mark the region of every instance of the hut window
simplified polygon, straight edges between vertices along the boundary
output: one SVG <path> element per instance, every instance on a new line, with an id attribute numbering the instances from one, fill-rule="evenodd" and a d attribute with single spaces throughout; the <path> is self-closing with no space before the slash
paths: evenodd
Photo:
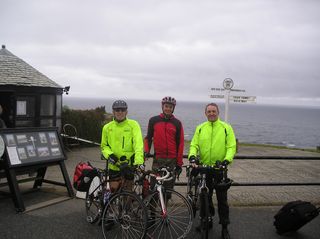
<path id="1" fill-rule="evenodd" d="M 55 112 L 55 95 L 41 95 L 41 104 L 40 115 L 43 116 L 53 116 Z"/>
<path id="2" fill-rule="evenodd" d="M 22 96 L 17 98 L 16 107 L 16 114 L 17 116 L 32 117 L 35 115 L 35 99 L 34 97 L 24 96 L 26 97 Z"/>
<path id="3" fill-rule="evenodd" d="M 57 95 L 56 98 L 57 103 L 56 106 L 57 104 L 56 114 L 59 118 L 61 115 L 62 101 L 62 95 Z"/>

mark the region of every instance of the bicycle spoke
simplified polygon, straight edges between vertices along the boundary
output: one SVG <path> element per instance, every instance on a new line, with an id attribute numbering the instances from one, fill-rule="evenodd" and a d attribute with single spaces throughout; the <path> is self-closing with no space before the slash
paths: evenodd
<path id="1" fill-rule="evenodd" d="M 149 224 L 153 224 L 148 227 L 148 231 L 147 235 L 150 238 L 167 238 L 171 239 L 184 238 L 190 230 L 192 225 L 192 210 L 189 204 L 185 198 L 180 194 L 172 190 L 167 190 L 164 194 L 164 200 L 166 203 L 166 213 L 167 214 L 163 215 L 158 194 L 156 192 L 149 203 L 149 211 L 154 219 L 149 220 Z M 167 195 L 171 195 L 171 199 L 167 200 Z"/>
<path id="2" fill-rule="evenodd" d="M 142 238 L 145 234 L 146 226 L 146 213 L 144 205 L 140 199 L 135 195 L 129 192 L 121 192 L 116 194 L 110 199 L 109 203 L 105 209 L 103 215 L 104 222 L 105 226 L 110 219 L 115 225 L 111 226 L 117 226 L 117 230 L 112 227 L 102 227 L 104 236 L 106 238 L 114 238 L 110 236 L 112 235 L 116 238 L 127 239 L 138 239 Z M 112 234 L 108 233 L 112 230 Z"/>

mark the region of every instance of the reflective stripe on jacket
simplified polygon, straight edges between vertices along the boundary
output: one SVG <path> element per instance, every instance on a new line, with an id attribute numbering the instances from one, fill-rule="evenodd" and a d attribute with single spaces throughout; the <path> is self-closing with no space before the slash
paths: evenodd
<path id="1" fill-rule="evenodd" d="M 119 123 L 114 120 L 108 123 L 104 126 L 102 130 L 101 149 L 103 155 L 107 160 L 112 153 L 119 158 L 123 156 L 126 156 L 128 163 L 130 159 L 134 154 L 134 165 L 139 165 L 144 163 L 143 152 L 143 140 L 140 126 L 136 120 L 127 119 Z M 110 164 L 109 165 L 109 169 L 118 171 L 120 167 Z"/>
<path id="2" fill-rule="evenodd" d="M 200 162 L 205 165 L 214 165 L 216 161 L 220 161 L 227 160 L 231 163 L 236 152 L 236 141 L 232 126 L 218 119 L 217 121 L 213 122 L 208 121 L 201 124 L 197 126 L 192 140 L 190 145 L 190 149 L 188 158 L 193 155 L 194 156 L 200 155 Z"/>

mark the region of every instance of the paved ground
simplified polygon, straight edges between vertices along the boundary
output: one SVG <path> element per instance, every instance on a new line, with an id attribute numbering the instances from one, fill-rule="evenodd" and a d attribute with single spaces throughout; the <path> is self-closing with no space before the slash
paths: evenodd
<path id="1" fill-rule="evenodd" d="M 4 205 L 11 206 L 9 200 L 0 200 L 1 215 L 0 228 L 0 237 L 3 239 L 31 239 L 35 238 L 58 239 L 63 238 L 74 239 L 103 238 L 101 228 L 97 225 L 88 224 L 85 219 L 84 202 L 80 199 L 72 199 L 51 206 L 21 214 L 15 214 L 11 207 L 3 208 Z M 278 235 L 273 225 L 273 217 L 279 209 L 279 206 L 262 207 L 230 207 L 230 214 L 231 222 L 230 229 L 230 233 L 233 239 L 279 239 L 283 238 L 306 239 L 320 239 L 320 217 L 318 217 L 306 225 L 297 232 L 290 235 L 282 236 Z M 217 223 L 217 218 L 215 218 L 214 227 L 210 232 L 210 238 L 220 238 L 220 227 Z M 200 238 L 199 234 L 193 229 L 198 223 L 196 219 L 188 239 L 192 239 Z M 40 193 L 36 193 L 34 196 L 41 197 Z"/>
<path id="2" fill-rule="evenodd" d="M 233 164 L 229 168 L 229 175 L 235 182 L 240 184 L 245 183 L 316 183 L 320 184 L 320 160 L 245 160 L 235 159 Z M 297 199 L 310 201 L 320 205 L 320 185 L 315 186 L 235 186 L 230 188 L 229 195 L 229 203 L 233 206 L 283 205 L 283 203 Z M 240 148 L 237 155 L 241 156 L 245 155 L 256 156 L 287 156 L 316 157 L 320 158 L 320 153 L 309 152 L 300 150 L 280 149 L 276 149 L 268 147 L 247 146 Z M 71 176 L 72 176 L 76 163 L 82 161 L 89 161 L 98 167 L 104 167 L 104 163 L 100 159 L 99 147 L 92 147 L 73 151 L 68 153 L 68 159 L 66 164 Z M 180 178 L 180 182 L 186 182 L 185 171 Z M 185 193 L 186 187 L 176 187 L 179 191 Z M 146 162 L 147 168 L 151 167 L 151 159 Z M 58 175 L 54 171 L 51 176 Z M 188 164 L 186 159 L 184 165 Z"/>
<path id="3" fill-rule="evenodd" d="M 320 186 L 265 186 L 261 187 L 245 186 L 233 186 L 229 192 L 229 201 L 231 206 L 230 215 L 232 222 L 230 229 L 232 238 L 242 239 L 259 238 L 263 239 L 272 238 L 283 238 L 276 234 L 272 224 L 274 215 L 284 203 L 297 199 L 310 201 L 320 206 Z M 96 225 L 89 225 L 85 220 L 84 201 L 76 198 L 55 204 L 50 206 L 16 215 L 11 198 L 0 196 L 0 238 L 102 238 L 101 229 Z M 289 182 L 320 183 L 320 160 L 315 161 L 293 160 L 235 160 L 229 171 L 229 175 L 236 183 L 269 182 Z M 99 147 L 77 149 L 68 153 L 68 159 L 66 165 L 71 179 L 75 165 L 81 161 L 89 161 L 97 167 L 103 167 L 104 163 L 100 159 Z M 24 203 L 28 207 L 40 202 L 67 195 L 66 188 L 44 184 L 40 191 L 23 194 Z M 286 155 L 299 156 L 311 156 L 320 157 L 320 153 L 312 153 L 304 151 L 254 147 L 241 147 L 237 155 L 257 155 L 282 156 Z M 320 216 L 295 233 L 290 238 L 303 239 L 313 239 L 320 238 Z M 51 180 L 62 181 L 62 177 L 59 167 L 49 167 L 46 177 Z M 19 184 L 21 191 L 26 192 L 33 185 L 30 183 Z M 220 228 L 214 228 L 211 233 L 219 239 L 220 233 Z M 198 238 L 198 234 L 193 231 L 188 238 Z M 185 187 L 176 187 L 179 191 L 184 192 Z M 181 181 L 185 181 L 185 177 L 181 176 Z M 0 190 L 7 191 L 5 187 Z M 150 161 L 146 167 L 150 167 Z"/>

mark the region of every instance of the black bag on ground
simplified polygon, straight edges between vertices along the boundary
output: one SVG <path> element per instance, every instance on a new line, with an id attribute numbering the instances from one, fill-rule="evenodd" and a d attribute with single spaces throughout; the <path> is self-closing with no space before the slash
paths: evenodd
<path id="1" fill-rule="evenodd" d="M 275 221 L 274 222 L 274 226 L 276 227 L 278 235 L 279 234 L 283 234 L 283 233 L 296 231 L 314 218 L 319 215 L 320 208 L 316 208 L 314 205 L 309 202 L 298 200 L 297 201 L 293 201 L 286 204 L 282 207 L 274 217 Z"/>

